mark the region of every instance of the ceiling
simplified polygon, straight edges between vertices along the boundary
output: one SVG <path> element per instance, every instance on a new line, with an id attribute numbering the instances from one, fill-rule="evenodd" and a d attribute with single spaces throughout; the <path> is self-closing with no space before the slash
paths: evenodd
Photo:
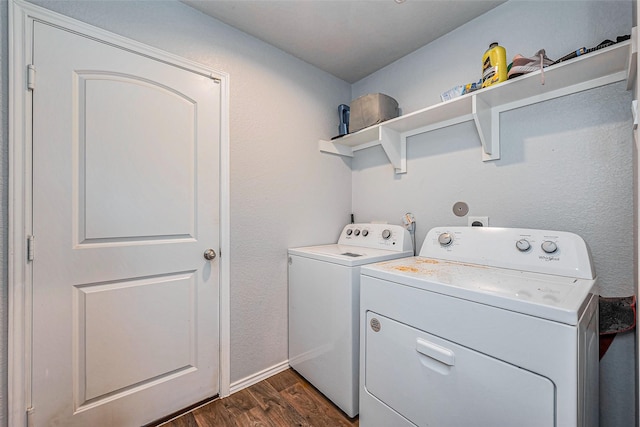
<path id="1" fill-rule="evenodd" d="M 350 83 L 355 82 L 425 45 L 504 2 L 503 0 L 280 0 L 180 0 L 204 13 L 283 50 Z"/>

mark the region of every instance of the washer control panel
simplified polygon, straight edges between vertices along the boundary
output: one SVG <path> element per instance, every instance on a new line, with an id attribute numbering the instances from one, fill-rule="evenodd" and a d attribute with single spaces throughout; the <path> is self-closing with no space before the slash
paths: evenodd
<path id="1" fill-rule="evenodd" d="M 351 224 L 344 227 L 339 239 L 338 244 L 398 251 L 405 251 L 413 249 L 409 233 L 403 226 L 391 224 L 365 223 Z"/>
<path id="2" fill-rule="evenodd" d="M 419 255 L 426 257 L 526 271 L 589 279 L 593 279 L 595 275 L 587 245 L 581 237 L 573 233 L 547 230 L 488 227 L 436 227 L 427 234 Z"/>

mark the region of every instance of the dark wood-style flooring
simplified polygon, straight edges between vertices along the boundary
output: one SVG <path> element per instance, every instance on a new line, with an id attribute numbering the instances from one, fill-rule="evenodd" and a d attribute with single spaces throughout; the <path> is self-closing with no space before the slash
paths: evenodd
<path id="1" fill-rule="evenodd" d="M 288 369 L 252 386 L 237 392 L 226 398 L 216 400 L 162 425 L 162 427 L 245 427 L 249 426 L 262 427 L 285 427 L 294 426 L 317 427 L 338 427 L 359 426 L 358 418 L 350 419 L 332 403 L 295 371 Z"/>

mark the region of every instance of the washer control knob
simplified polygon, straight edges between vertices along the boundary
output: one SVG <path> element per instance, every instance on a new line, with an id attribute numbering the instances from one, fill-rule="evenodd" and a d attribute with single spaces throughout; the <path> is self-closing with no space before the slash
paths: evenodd
<path id="1" fill-rule="evenodd" d="M 353 231 L 352 229 L 347 229 L 346 232 L 347 236 L 348 236 L 352 235 Z"/>
<path id="2" fill-rule="evenodd" d="M 447 246 L 451 245 L 453 241 L 453 237 L 450 233 L 446 232 L 439 235 L 438 240 L 441 246 Z"/>
<path id="3" fill-rule="evenodd" d="M 528 251 L 531 247 L 531 245 L 529 241 L 525 239 L 521 239 L 516 242 L 516 247 L 519 251 L 524 252 Z"/>
<path id="4" fill-rule="evenodd" d="M 391 232 L 389 229 L 386 229 L 382 231 L 382 237 L 383 239 L 388 240 L 391 236 L 392 233 Z"/>
<path id="5" fill-rule="evenodd" d="M 365 230 L 362 230 L 362 236 L 364 237 L 368 236 L 369 232 L 367 229 L 363 229 Z"/>
<path id="6" fill-rule="evenodd" d="M 544 241 L 541 245 L 542 250 L 546 253 L 550 254 L 555 253 L 558 249 L 558 247 L 556 243 L 552 241 Z"/>
<path id="7" fill-rule="evenodd" d="M 354 235 L 357 236 L 361 235 L 360 234 L 360 230 L 359 229 L 355 229 L 354 231 Z"/>

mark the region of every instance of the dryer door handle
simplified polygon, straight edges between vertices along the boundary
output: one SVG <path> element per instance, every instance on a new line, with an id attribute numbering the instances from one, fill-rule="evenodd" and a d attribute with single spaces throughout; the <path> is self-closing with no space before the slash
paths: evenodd
<path id="1" fill-rule="evenodd" d="M 453 351 L 430 342 L 425 340 L 421 338 L 417 338 L 416 343 L 416 350 L 420 353 L 426 356 L 442 363 L 449 366 L 453 366 L 455 363 L 455 355 Z"/>

